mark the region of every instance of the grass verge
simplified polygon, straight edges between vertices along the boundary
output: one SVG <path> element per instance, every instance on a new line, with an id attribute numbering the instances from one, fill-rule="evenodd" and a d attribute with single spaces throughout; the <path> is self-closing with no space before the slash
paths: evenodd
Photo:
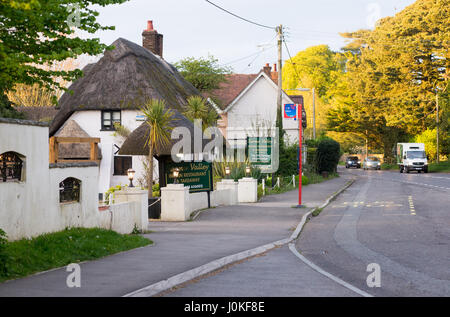
<path id="1" fill-rule="evenodd" d="M 294 189 L 292 182 L 292 177 L 286 177 L 280 178 L 280 187 L 275 186 L 271 189 L 270 186 L 266 186 L 266 191 L 265 196 L 270 195 L 279 194 L 294 190 L 298 187 L 298 176 L 296 176 L 296 186 Z M 338 173 L 333 173 L 329 174 L 328 178 L 325 178 L 321 175 L 313 173 L 309 173 L 302 177 L 302 186 L 306 186 L 310 184 L 315 184 L 320 183 L 324 181 L 339 177 Z M 262 198 L 262 185 L 258 185 L 258 199 Z"/>
<path id="2" fill-rule="evenodd" d="M 394 163 L 382 163 L 381 166 L 381 170 L 398 170 L 399 168 L 398 164 Z"/>
<path id="3" fill-rule="evenodd" d="M 428 171 L 433 173 L 434 172 L 450 172 L 450 161 L 443 161 L 438 164 L 436 163 L 429 163 L 428 167 Z M 399 170 L 399 168 L 398 164 L 392 164 L 384 163 L 380 166 L 382 170 Z"/>
<path id="4" fill-rule="evenodd" d="M 436 163 L 430 163 L 428 169 L 429 167 L 429 172 L 450 172 L 450 161 L 443 161 L 438 164 Z"/>
<path id="5" fill-rule="evenodd" d="M 139 235 L 122 235 L 110 230 L 100 229 L 73 228 L 58 232 L 46 234 L 30 239 L 24 239 L 5 243 L 2 252 L 5 259 L 5 266 L 6 270 L 0 270 L 0 282 L 11 279 L 20 278 L 35 273 L 51 269 L 65 266 L 69 264 L 101 258 L 112 254 L 148 245 L 153 243 L 152 241 Z"/>

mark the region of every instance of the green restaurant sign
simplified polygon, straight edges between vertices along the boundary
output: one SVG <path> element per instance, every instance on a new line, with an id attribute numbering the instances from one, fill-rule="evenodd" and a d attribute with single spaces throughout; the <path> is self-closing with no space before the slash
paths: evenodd
<path id="1" fill-rule="evenodd" d="M 179 183 L 189 187 L 189 192 L 198 192 L 211 191 L 213 190 L 212 171 L 212 164 L 207 162 L 182 162 L 178 163 L 172 162 L 166 162 L 165 175 L 166 184 L 174 184 L 173 170 L 178 167 L 179 171 L 178 183 Z"/>
<path id="2" fill-rule="evenodd" d="M 248 157 L 250 162 L 254 165 L 272 165 L 272 138 L 268 137 L 248 137 Z"/>

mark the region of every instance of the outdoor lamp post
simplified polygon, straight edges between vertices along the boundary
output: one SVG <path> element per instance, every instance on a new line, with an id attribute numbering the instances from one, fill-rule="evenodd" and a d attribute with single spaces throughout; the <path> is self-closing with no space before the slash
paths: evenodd
<path id="1" fill-rule="evenodd" d="M 245 171 L 247 176 L 250 176 L 251 171 L 251 167 L 250 166 L 246 166 Z"/>
<path id="2" fill-rule="evenodd" d="M 231 170 L 229 166 L 226 166 L 225 169 L 226 178 L 229 179 L 230 177 Z"/>
<path id="3" fill-rule="evenodd" d="M 132 188 L 134 187 L 133 182 L 133 181 L 135 174 L 135 170 L 134 170 L 131 168 L 127 170 L 128 180 L 129 178 L 130 182 L 129 187 Z"/>
<path id="4" fill-rule="evenodd" d="M 173 170 L 174 184 L 178 184 L 179 170 L 178 168 L 177 168 Z"/>

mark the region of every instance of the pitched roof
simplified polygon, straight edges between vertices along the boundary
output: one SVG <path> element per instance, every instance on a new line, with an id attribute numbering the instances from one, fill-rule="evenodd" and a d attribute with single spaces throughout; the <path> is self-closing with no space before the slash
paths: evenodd
<path id="1" fill-rule="evenodd" d="M 58 145 L 58 159 L 90 159 L 90 144 L 84 143 L 64 143 Z M 91 137 L 85 130 L 81 128 L 75 120 L 68 120 L 58 132 L 55 136 L 62 137 L 74 137 L 89 138 Z M 99 151 L 98 158 L 101 159 L 101 151 Z"/>
<path id="2" fill-rule="evenodd" d="M 69 88 L 73 93 L 66 92 L 59 101 L 59 110 L 50 127 L 50 135 L 54 135 L 74 111 L 89 110 L 103 110 L 138 109 L 148 98 L 164 99 L 170 108 L 182 111 L 188 97 L 192 95 L 199 95 L 198 91 L 179 74 L 176 68 L 148 50 L 125 39 L 120 38 L 113 43 L 115 48 L 110 51 L 105 51 L 104 55 L 97 63 L 86 66 L 83 70 L 84 76 L 73 83 Z"/>
<path id="3" fill-rule="evenodd" d="M 257 77 L 257 74 L 230 74 L 226 76 L 226 82 L 220 84 L 219 88 L 212 91 L 206 97 L 214 97 L 218 99 L 218 105 L 222 111 L 223 110 Z"/>
<path id="4" fill-rule="evenodd" d="M 261 73 L 261 72 L 265 72 L 272 81 L 277 85 L 278 81 L 278 71 L 272 71 L 270 67 L 266 64 L 267 69 L 263 68 L 260 73 L 256 74 L 232 74 L 226 75 L 226 82 L 220 84 L 219 88 L 205 94 L 205 97 L 211 97 L 219 102 L 217 104 L 221 110 L 225 110 Z"/>
<path id="5" fill-rule="evenodd" d="M 148 156 L 149 148 L 146 142 L 150 131 L 150 126 L 145 122 L 144 122 L 130 134 L 122 145 L 119 152 L 120 155 L 141 155 Z M 191 150 L 194 151 L 194 136 L 201 133 L 201 129 L 197 127 L 189 120 L 179 112 L 176 110 L 172 109 L 173 113 L 172 121 L 169 126 L 175 127 L 180 126 L 185 127 L 189 130 L 191 138 Z M 157 145 L 155 151 L 155 156 L 166 155 L 171 155 L 172 146 L 180 140 L 178 139 L 173 139 L 165 146 Z M 211 140 L 202 139 L 203 144 L 202 149 Z M 193 132 L 198 129 L 197 133 Z"/>
<path id="6" fill-rule="evenodd" d="M 55 108 L 57 107 L 50 106 L 46 107 L 25 107 L 21 106 L 19 107 L 15 107 L 15 109 L 19 112 L 24 114 L 26 120 L 29 120 L 45 122 L 51 122 L 59 110 Z"/>

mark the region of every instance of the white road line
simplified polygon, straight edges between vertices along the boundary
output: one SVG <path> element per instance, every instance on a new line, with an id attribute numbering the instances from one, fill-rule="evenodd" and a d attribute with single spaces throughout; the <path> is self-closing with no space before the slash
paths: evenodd
<path id="1" fill-rule="evenodd" d="M 297 256 L 297 257 L 307 265 L 317 272 L 327 277 L 337 283 L 364 297 L 372 297 L 374 296 L 364 291 L 359 289 L 356 287 L 329 273 L 319 267 L 310 261 L 298 252 L 295 247 L 294 243 L 289 243 L 289 248 L 293 254 Z"/>

